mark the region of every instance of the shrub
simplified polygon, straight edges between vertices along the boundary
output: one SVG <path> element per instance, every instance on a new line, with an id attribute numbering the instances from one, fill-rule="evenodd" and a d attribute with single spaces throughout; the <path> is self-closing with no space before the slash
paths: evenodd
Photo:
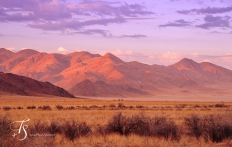
<path id="1" fill-rule="evenodd" d="M 180 103 L 179 108 L 186 108 L 188 106 L 185 104 L 181 104 Z"/>
<path id="2" fill-rule="evenodd" d="M 188 118 L 185 118 L 185 124 L 187 127 L 188 132 L 189 130 L 189 135 L 193 136 L 197 138 L 203 136 L 207 142 L 209 138 L 212 142 L 221 142 L 225 139 L 232 138 L 232 121 L 231 116 L 224 116 L 216 115 L 218 116 L 209 115 L 207 116 L 202 117 L 196 116 L 192 116 Z"/>
<path id="3" fill-rule="evenodd" d="M 107 125 L 107 132 L 112 133 L 118 133 L 122 135 L 129 135 L 136 126 L 136 122 L 130 118 L 127 117 L 122 115 L 121 111 L 120 113 L 117 114 L 112 117 L 112 119 L 110 119 Z"/>
<path id="4" fill-rule="evenodd" d="M 17 109 L 23 109 L 23 107 L 19 106 L 18 105 Z"/>
<path id="5" fill-rule="evenodd" d="M 200 105 L 195 105 L 192 107 L 196 108 L 200 108 Z"/>
<path id="6" fill-rule="evenodd" d="M 87 135 L 90 131 L 91 133 L 91 128 L 85 123 L 78 123 L 74 121 L 73 120 L 70 124 L 70 122 L 66 122 L 63 126 L 62 129 L 63 127 L 64 134 L 66 138 L 72 141 L 76 140 L 75 139 L 80 137 L 83 136 Z"/>
<path id="7" fill-rule="evenodd" d="M 58 105 L 55 107 L 59 110 L 62 110 L 63 108 L 63 106 L 59 105 Z"/>
<path id="8" fill-rule="evenodd" d="M 166 139 L 171 138 L 173 140 L 179 140 L 180 138 L 180 128 L 175 124 L 173 120 L 169 119 L 168 119 L 165 117 L 154 117 L 156 118 L 152 118 L 150 122 L 150 135 L 153 136 L 162 137 Z"/>
<path id="9" fill-rule="evenodd" d="M 88 107 L 91 109 L 93 109 L 100 108 L 98 106 L 94 105 Z"/>
<path id="10" fill-rule="evenodd" d="M 215 106 L 214 104 L 215 108 L 219 108 L 230 107 L 228 106 L 223 103 L 219 104 L 215 104 Z"/>
<path id="11" fill-rule="evenodd" d="M 169 120 L 163 117 L 158 117 L 152 118 L 146 117 L 142 115 L 135 115 L 131 117 L 123 116 L 121 112 L 112 117 L 109 121 L 106 128 L 100 128 L 99 131 L 101 134 L 112 133 L 118 133 L 122 135 L 136 134 L 142 136 L 152 136 L 163 137 L 166 139 L 170 138 L 173 140 L 177 140 L 180 138 L 179 129 L 175 123 L 171 120 Z"/>
<path id="12" fill-rule="evenodd" d="M 56 133 L 61 134 L 62 132 L 62 125 L 58 123 L 60 122 L 51 122 L 47 129 L 48 132 L 52 134 L 58 134 Z"/>
<path id="13" fill-rule="evenodd" d="M 129 109 L 133 109 L 135 107 L 133 106 L 129 106 Z"/>
<path id="14" fill-rule="evenodd" d="M 109 107 L 111 108 L 115 108 L 116 107 L 115 104 L 110 104 Z"/>
<path id="15" fill-rule="evenodd" d="M 8 111 L 12 109 L 12 107 L 6 106 L 5 107 L 4 105 L 3 110 Z"/>
<path id="16" fill-rule="evenodd" d="M 225 139 L 232 138 L 232 120 L 230 115 L 227 119 L 225 116 L 217 116 L 209 115 L 211 116 L 206 116 L 204 119 L 204 123 L 203 125 L 205 133 L 205 140 L 206 138 L 206 141 L 208 136 L 210 140 L 214 142 L 221 142 Z"/>
<path id="17" fill-rule="evenodd" d="M 33 126 L 30 126 L 29 129 L 30 134 L 40 133 L 44 133 L 48 132 L 48 125 L 45 123 L 43 123 L 39 120 L 35 121 L 34 120 Z"/>
<path id="18" fill-rule="evenodd" d="M 90 110 L 89 107 L 85 106 L 80 107 L 85 110 Z"/>
<path id="19" fill-rule="evenodd" d="M 4 135 L 9 134 L 11 132 L 10 125 L 12 121 L 8 119 L 6 118 L 8 117 L 0 116 L 0 138 L 4 137 Z"/>
<path id="20" fill-rule="evenodd" d="M 66 107 L 67 110 L 75 110 L 75 107 L 73 106 L 69 106 L 71 107 Z"/>
<path id="21" fill-rule="evenodd" d="M 122 103 L 118 103 L 118 107 L 121 108 L 125 108 L 125 105 Z"/>
<path id="22" fill-rule="evenodd" d="M 188 132 L 189 130 L 188 135 L 191 136 L 196 137 L 197 139 L 202 136 L 203 132 L 203 128 L 202 124 L 203 125 L 201 121 L 201 118 L 197 117 L 199 116 L 194 115 L 193 116 L 186 118 L 184 118 L 184 123 L 187 128 Z"/>
<path id="23" fill-rule="evenodd" d="M 132 116 L 130 119 L 129 118 L 130 124 L 135 125 L 131 131 L 132 131 L 132 133 L 142 136 L 147 136 L 151 134 L 150 131 L 150 118 L 148 117 L 143 116 L 145 115 L 136 115 Z"/>
<path id="24" fill-rule="evenodd" d="M 137 105 L 136 108 L 141 109 L 145 107 L 141 105 Z"/>
<path id="25" fill-rule="evenodd" d="M 47 106 L 39 106 L 38 109 L 47 110 L 52 110 L 50 106 L 46 105 Z"/>
<path id="26" fill-rule="evenodd" d="M 27 109 L 36 109 L 36 106 L 27 106 Z"/>

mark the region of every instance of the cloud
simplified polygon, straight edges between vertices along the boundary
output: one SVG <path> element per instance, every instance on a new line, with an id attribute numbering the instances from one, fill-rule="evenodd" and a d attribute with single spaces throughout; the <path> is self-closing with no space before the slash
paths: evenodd
<path id="1" fill-rule="evenodd" d="M 231 54 L 221 55 L 204 55 L 197 53 L 189 53 L 171 52 L 172 51 L 166 52 L 156 52 L 148 54 L 146 53 L 139 53 L 129 50 L 122 50 L 118 49 L 110 52 L 113 54 L 114 54 L 120 58 L 124 61 L 128 62 L 135 61 L 139 61 L 139 62 L 148 64 L 153 65 L 151 64 L 163 65 L 168 66 L 176 63 L 180 61 L 181 59 L 186 58 L 192 59 L 197 62 L 199 63 L 204 62 L 210 62 L 217 65 L 227 68 L 232 69 L 232 56 Z M 103 54 L 106 53 L 105 51 Z"/>
<path id="2" fill-rule="evenodd" d="M 177 20 L 173 22 L 168 22 L 168 23 L 163 25 L 159 25 L 159 27 L 186 27 L 191 26 L 192 22 L 189 22 L 182 19 L 178 20 Z"/>
<path id="3" fill-rule="evenodd" d="M 72 33 L 75 34 L 82 34 L 86 35 L 99 34 L 104 37 L 112 37 L 112 35 L 113 34 L 109 33 L 109 31 L 97 29 L 89 29 L 91 30 L 86 30 Z"/>
<path id="4" fill-rule="evenodd" d="M 69 52 L 69 50 L 67 50 L 64 48 L 63 47 L 59 47 L 57 51 L 63 53 Z"/>
<path id="5" fill-rule="evenodd" d="M 204 62 L 210 62 L 210 60 L 206 59 L 204 60 L 202 61 Z"/>
<path id="6" fill-rule="evenodd" d="M 213 31 L 209 33 L 216 34 L 228 34 L 228 35 L 232 34 L 232 30 L 231 32 L 221 32 L 217 31 Z"/>
<path id="7" fill-rule="evenodd" d="M 223 8 L 217 7 L 212 7 L 212 8 L 210 7 L 198 9 L 185 10 L 181 10 L 177 11 L 177 13 L 184 14 L 211 14 L 224 13 L 232 11 L 232 6 L 228 7 L 223 7 L 225 8 L 221 7 Z"/>
<path id="8" fill-rule="evenodd" d="M 144 63 L 148 63 L 149 65 L 149 62 L 147 62 L 147 55 L 141 53 L 135 52 L 131 50 L 122 50 L 119 49 L 115 50 L 109 52 L 117 56 L 124 61 L 128 62 L 133 61 L 138 61 Z M 103 55 L 108 52 L 110 51 L 104 51 L 99 54 Z"/>
<path id="9" fill-rule="evenodd" d="M 23 2 L 18 0 L 10 0 L 8 1 L 0 1 L 0 6 L 3 8 L 0 8 L 0 21 L 3 22 L 11 21 L 15 22 L 28 21 L 37 21 L 41 22 L 48 21 L 58 21 L 66 19 L 74 19 L 75 16 L 91 16 L 96 17 L 101 16 L 99 17 L 106 16 L 119 17 L 129 16 L 133 17 L 144 16 L 154 14 L 153 12 L 146 10 L 146 7 L 140 4 L 131 4 L 116 2 L 97 1 L 87 0 L 78 3 L 68 2 L 61 0 L 23 0 Z"/>
<path id="10" fill-rule="evenodd" d="M 92 30 L 80 31 L 84 29 L 88 26 L 92 26 L 101 25 L 106 26 L 110 24 L 118 24 L 127 23 L 127 20 L 132 19 L 136 19 L 139 21 L 145 19 L 151 19 L 146 16 L 155 14 L 146 8 L 143 4 L 133 3 L 129 4 L 125 2 L 110 2 L 106 1 L 84 0 L 79 1 L 57 0 L 5 0 L 0 2 L 0 22 L 6 23 L 11 22 L 21 22 L 26 23 L 28 27 L 48 31 L 59 31 L 64 32 L 65 30 L 69 30 L 73 32 L 77 30 L 76 34 L 87 34 L 85 35 L 99 34 L 105 37 L 109 37 L 111 35 L 105 31 L 101 31 L 96 28 Z"/>
<path id="11" fill-rule="evenodd" d="M 62 35 L 73 35 L 78 34 L 89 35 L 98 34 L 104 37 L 109 38 L 118 37 L 116 38 L 134 38 L 139 39 L 147 37 L 148 36 L 140 34 L 130 35 L 124 35 L 117 37 L 117 36 L 113 36 L 110 32 L 106 30 L 96 29 L 89 29 L 80 31 L 76 31 L 74 32 L 69 29 L 67 29 L 60 34 Z"/>
<path id="12" fill-rule="evenodd" d="M 118 49 L 116 50 L 111 52 L 112 54 L 117 55 L 133 55 L 133 52 L 130 50 L 123 51 Z"/>
<path id="13" fill-rule="evenodd" d="M 71 18 L 71 13 L 64 3 L 58 0 L 23 0 L 23 2 L 18 0 L 10 0 L 8 1 L 0 1 L 0 6 L 4 7 L 6 9 L 1 11 L 0 16 L 0 21 L 3 22 L 14 21 L 12 22 L 32 21 L 47 21 L 45 20 L 52 21 L 67 18 Z"/>
<path id="14" fill-rule="evenodd" d="M 139 34 L 136 34 L 132 35 L 123 35 L 118 38 L 134 38 L 139 39 L 147 37 L 146 35 Z"/>
<path id="15" fill-rule="evenodd" d="M 0 34 L 0 37 L 2 37 L 6 35 Z"/>
<path id="16" fill-rule="evenodd" d="M 215 17 L 211 15 L 207 15 L 204 19 L 205 23 L 203 24 L 195 26 L 203 29 L 208 29 L 217 27 L 224 28 L 228 28 L 232 27 L 230 25 L 230 21 L 231 17 L 230 16 L 226 16 L 222 17 L 223 16 L 217 16 Z"/>
<path id="17" fill-rule="evenodd" d="M 8 47 L 10 48 L 6 48 L 7 50 L 12 51 L 17 50 L 13 47 Z"/>
<path id="18" fill-rule="evenodd" d="M 122 4 L 119 2 L 112 2 L 100 1 L 86 0 L 82 2 L 77 4 L 72 4 L 68 5 L 68 7 L 78 14 L 92 15 L 92 14 L 96 15 L 100 15 L 116 16 L 130 16 L 137 17 L 140 15 L 148 15 L 155 14 L 151 11 L 146 10 L 146 7 L 140 4 L 128 4 L 126 3 Z"/>
<path id="19" fill-rule="evenodd" d="M 29 27 L 39 29 L 53 31 L 69 29 L 72 29 L 77 30 L 82 28 L 86 26 L 97 25 L 103 25 L 105 26 L 109 24 L 116 23 L 124 23 L 127 21 L 124 18 L 120 17 L 115 17 L 117 18 L 103 19 L 97 19 L 85 21 L 79 22 L 81 21 L 72 20 L 74 21 L 61 21 L 53 23 L 52 22 L 40 24 L 30 24 L 28 25 Z"/>

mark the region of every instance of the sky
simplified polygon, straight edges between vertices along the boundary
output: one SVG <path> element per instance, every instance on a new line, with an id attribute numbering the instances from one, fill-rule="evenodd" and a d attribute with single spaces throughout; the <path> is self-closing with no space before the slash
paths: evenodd
<path id="1" fill-rule="evenodd" d="M 125 61 L 137 61 L 148 64 L 170 65 L 184 58 L 190 58 L 198 62 L 210 62 L 227 68 L 232 69 L 232 0 L 133 0 L 106 0 L 102 1 L 96 0 L 0 0 L 0 47 L 16 52 L 20 50 L 28 48 L 44 52 L 66 54 L 77 51 L 86 51 L 103 55 L 108 52 L 112 53 Z"/>

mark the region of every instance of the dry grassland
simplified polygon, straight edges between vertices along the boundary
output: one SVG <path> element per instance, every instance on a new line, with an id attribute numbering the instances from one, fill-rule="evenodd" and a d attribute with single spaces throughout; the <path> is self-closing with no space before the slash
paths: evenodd
<path id="1" fill-rule="evenodd" d="M 0 116 L 5 116 L 12 121 L 22 120 L 26 118 L 31 118 L 28 123 L 29 128 L 39 121 L 46 124 L 50 124 L 52 122 L 63 122 L 67 121 L 84 122 L 91 128 L 91 133 L 87 133 L 85 136 L 81 136 L 76 139 L 71 140 L 61 134 L 56 134 L 55 137 L 40 137 L 28 138 L 24 141 L 20 143 L 14 140 L 11 142 L 12 146 L 25 146 L 37 144 L 39 146 L 84 146 L 109 147 L 113 146 L 118 147 L 134 147 L 140 146 L 149 147 L 149 146 L 153 147 L 187 146 L 196 147 L 203 146 L 201 147 L 224 146 L 232 146 L 232 136 L 219 142 L 215 142 L 211 140 L 206 141 L 203 137 L 196 138 L 196 137 L 190 135 L 184 134 L 178 139 L 174 140 L 170 137 L 166 138 L 163 137 L 145 136 L 132 133 L 128 135 L 123 135 L 116 132 L 104 135 L 96 133 L 99 126 L 107 126 L 112 117 L 121 112 L 123 116 L 131 117 L 137 115 L 145 116 L 149 118 L 162 117 L 173 120 L 174 123 L 183 130 L 185 118 L 195 115 L 201 117 L 210 115 L 215 116 L 232 117 L 232 102 L 186 102 L 164 101 L 148 101 L 102 100 L 80 99 L 49 98 L 14 96 L 0 96 Z M 49 109 L 42 107 L 47 105 Z"/>

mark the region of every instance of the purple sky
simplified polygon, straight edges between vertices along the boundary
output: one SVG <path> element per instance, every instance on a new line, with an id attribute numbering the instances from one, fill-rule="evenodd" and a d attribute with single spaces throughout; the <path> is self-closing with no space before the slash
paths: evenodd
<path id="1" fill-rule="evenodd" d="M 86 51 L 103 54 L 107 52 L 111 52 L 126 61 L 136 60 L 144 63 L 168 65 L 178 61 L 185 57 L 190 58 L 198 62 L 207 61 L 232 69 L 232 0 L 151 0 L 147 1 L 139 0 L 128 0 L 124 1 L 118 0 L 114 1 L 110 0 L 101 1 L 87 0 L 8 0 L 0 0 L 0 46 L 10 50 L 17 51 L 26 48 L 34 49 L 39 51 L 67 53 L 77 51 Z"/>

